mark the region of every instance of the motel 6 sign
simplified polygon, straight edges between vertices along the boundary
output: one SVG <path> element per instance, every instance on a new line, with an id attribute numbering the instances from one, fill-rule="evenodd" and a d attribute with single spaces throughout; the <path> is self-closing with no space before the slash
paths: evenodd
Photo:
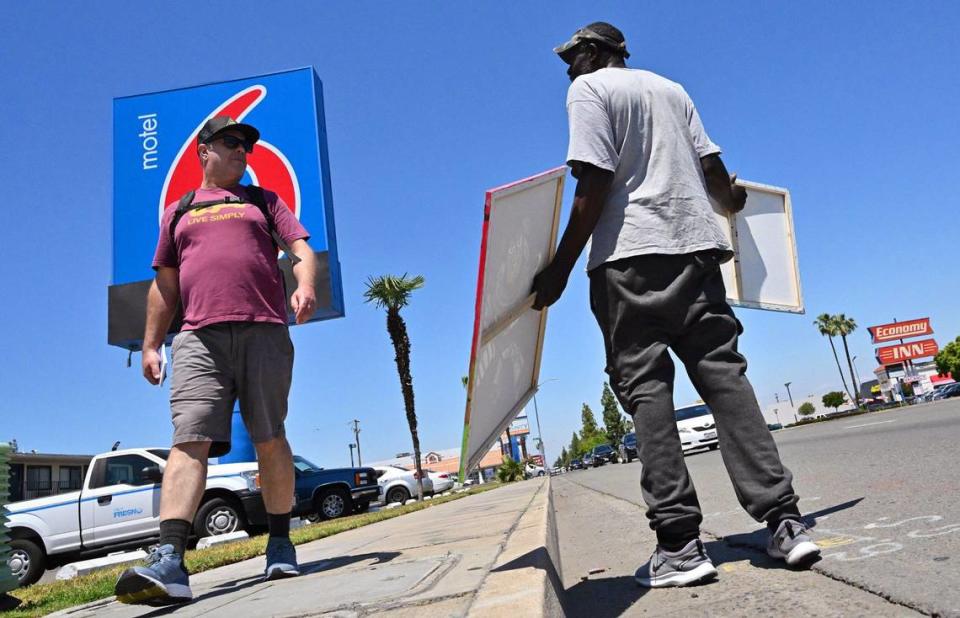
<path id="1" fill-rule="evenodd" d="M 278 194 L 309 232 L 318 261 L 317 292 L 318 309 L 311 322 L 345 315 L 335 231 L 321 82 L 311 67 L 250 78 L 114 99 L 113 269 L 109 297 L 108 343 L 134 350 L 139 349 L 144 328 L 145 296 L 154 276 L 151 266 L 163 210 L 202 184 L 202 171 L 196 153 L 196 138 L 201 127 L 211 116 L 226 115 L 259 128 L 262 137 L 247 158 L 248 168 L 242 183 L 259 185 Z M 281 260 L 290 293 L 295 287 L 287 260 Z M 180 327 L 176 319 L 171 334 Z"/>

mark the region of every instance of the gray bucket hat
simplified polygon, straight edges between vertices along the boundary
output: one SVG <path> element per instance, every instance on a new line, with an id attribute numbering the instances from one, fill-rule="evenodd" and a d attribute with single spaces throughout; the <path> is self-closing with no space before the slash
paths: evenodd
<path id="1" fill-rule="evenodd" d="M 621 54 L 626 60 L 630 55 L 626 48 L 625 40 L 621 31 L 607 22 L 594 22 L 576 31 L 568 41 L 552 50 L 568 63 L 573 59 L 574 50 L 582 41 L 593 41 Z"/>

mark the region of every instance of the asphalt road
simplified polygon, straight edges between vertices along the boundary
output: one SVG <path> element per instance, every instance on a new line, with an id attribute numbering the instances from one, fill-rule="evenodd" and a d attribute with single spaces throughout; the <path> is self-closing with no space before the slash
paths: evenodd
<path id="1" fill-rule="evenodd" d="M 793 472 L 802 510 L 814 523 L 814 536 L 823 549 L 823 559 L 813 568 L 816 574 L 886 599 L 907 612 L 911 609 L 930 615 L 960 616 L 960 398 L 890 411 L 880 412 L 778 431 L 774 434 L 784 462 Z M 718 451 L 688 454 L 686 461 L 703 507 L 705 537 L 729 550 L 759 548 L 766 542 L 766 532 L 740 509 Z M 640 463 L 634 462 L 569 473 L 557 478 L 556 487 L 584 488 L 643 507 L 639 486 Z M 561 552 L 566 536 L 589 534 L 584 530 L 561 530 Z M 636 563 L 642 563 L 653 547 L 638 548 Z M 638 509 L 636 526 L 647 525 Z"/>

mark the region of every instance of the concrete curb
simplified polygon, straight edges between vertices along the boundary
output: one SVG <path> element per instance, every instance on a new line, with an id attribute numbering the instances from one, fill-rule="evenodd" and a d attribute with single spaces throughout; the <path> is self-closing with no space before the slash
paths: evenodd
<path id="1" fill-rule="evenodd" d="M 494 617 L 523 615 L 557 617 L 566 615 L 562 606 L 563 584 L 556 521 L 554 512 L 550 478 L 547 477 L 514 527 L 477 593 L 469 611 L 471 617 Z"/>
<path id="2" fill-rule="evenodd" d="M 57 572 L 55 578 L 59 581 L 72 579 L 104 569 L 126 564 L 131 564 L 143 561 L 148 556 L 147 552 L 140 550 L 128 552 L 121 552 L 97 558 L 75 562 L 62 566 Z"/>

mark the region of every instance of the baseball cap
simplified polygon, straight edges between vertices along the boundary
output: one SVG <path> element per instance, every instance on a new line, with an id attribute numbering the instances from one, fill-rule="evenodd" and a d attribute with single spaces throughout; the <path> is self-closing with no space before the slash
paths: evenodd
<path id="1" fill-rule="evenodd" d="M 623 58 L 629 58 L 630 54 L 626 49 L 625 39 L 621 31 L 607 22 L 594 22 L 576 31 L 568 41 L 552 50 L 568 63 L 573 59 L 573 51 L 582 41 L 593 41 L 622 54 Z"/>
<path id="2" fill-rule="evenodd" d="M 259 131 L 251 125 L 239 123 L 229 116 L 215 116 L 207 121 L 199 131 L 197 139 L 198 144 L 208 143 L 227 130 L 236 130 L 242 133 L 247 140 L 252 144 L 257 142 L 260 137 Z"/>

